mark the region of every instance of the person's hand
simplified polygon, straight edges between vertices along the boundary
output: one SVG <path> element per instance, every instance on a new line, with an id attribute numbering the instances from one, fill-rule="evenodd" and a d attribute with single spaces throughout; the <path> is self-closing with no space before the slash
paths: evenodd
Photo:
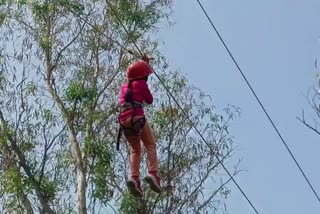
<path id="1" fill-rule="evenodd" d="M 142 60 L 148 63 L 151 62 L 149 61 L 155 59 L 153 58 L 148 57 L 146 53 L 142 55 Z"/>

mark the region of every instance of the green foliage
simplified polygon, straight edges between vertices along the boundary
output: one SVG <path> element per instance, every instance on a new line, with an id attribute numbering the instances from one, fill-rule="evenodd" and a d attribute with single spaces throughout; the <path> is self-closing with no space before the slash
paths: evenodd
<path id="1" fill-rule="evenodd" d="M 121 17 L 122 22 L 126 23 L 126 25 L 131 24 L 135 25 L 135 32 L 133 32 L 137 35 L 131 35 L 137 37 L 141 36 L 142 31 L 144 32 L 153 29 L 160 19 L 164 17 L 164 12 L 159 10 L 159 5 L 155 4 L 151 4 L 144 7 L 140 1 L 124 0 L 119 0 L 116 5 L 115 8 L 119 17 Z M 115 22 L 118 26 L 120 28 L 121 28 L 119 20 L 115 16 L 113 13 L 111 13 Z"/>
<path id="2" fill-rule="evenodd" d="M 0 139 L 0 145 L 2 144 L 6 144 L 8 143 L 8 139 L 13 138 L 15 134 L 14 130 L 12 128 L 5 126 L 1 126 Z"/>
<path id="3" fill-rule="evenodd" d="M 72 155 L 70 150 L 67 149 L 60 151 L 57 157 L 57 168 L 62 171 L 66 171 L 69 168 L 75 164 L 75 161 Z"/>
<path id="4" fill-rule="evenodd" d="M 37 23 L 45 22 L 49 14 L 53 9 L 52 5 L 51 5 L 46 1 L 42 3 L 37 1 L 32 3 L 32 7 L 33 13 L 35 17 L 35 21 L 39 22 Z"/>
<path id="5" fill-rule="evenodd" d="M 21 175 L 14 163 L 10 166 L 10 167 L 2 171 L 2 173 L 0 169 L 0 196 L 7 195 L 6 199 L 2 205 L 5 209 L 7 212 L 5 213 L 14 213 L 21 214 L 25 213 L 25 211 L 21 205 L 19 200 L 18 199 L 18 194 L 22 193 L 23 192 L 28 192 L 29 187 L 28 182 L 28 178 L 24 177 L 21 177 Z"/>
<path id="6" fill-rule="evenodd" d="M 52 16 L 59 14 L 63 14 L 64 12 L 81 14 L 82 13 L 83 13 L 85 9 L 84 5 L 77 1 L 63 0 L 56 0 L 51 2 L 49 1 L 35 1 L 31 2 L 31 6 L 35 19 L 36 22 L 44 27 L 47 27 L 48 22 L 53 18 Z M 28 5 L 29 2 L 26 0 L 21 0 L 17 3 L 20 5 Z M 46 41 L 43 41 L 44 44 L 46 44 Z"/>
<path id="7" fill-rule="evenodd" d="M 2 132 L 0 132 L 0 151 L 2 151 L 5 147 L 6 144 L 7 146 L 7 139 L 6 135 Z"/>
<path id="8" fill-rule="evenodd" d="M 65 96 L 65 100 L 69 101 L 70 102 L 83 102 L 86 104 L 87 104 L 94 100 L 97 94 L 97 90 L 91 87 L 82 87 L 84 86 L 79 83 L 74 81 L 70 83 L 70 84 L 66 90 Z"/>
<path id="9" fill-rule="evenodd" d="M 47 49 L 50 48 L 52 41 L 49 37 L 45 36 L 41 36 L 43 37 L 40 37 L 39 43 L 40 45 L 43 49 Z"/>
<path id="10" fill-rule="evenodd" d="M 31 1 L 25 0 L 17 0 L 18 5 L 25 5 Z"/>
<path id="11" fill-rule="evenodd" d="M 60 6 L 64 7 L 65 9 L 70 10 L 73 12 L 81 14 L 82 13 L 85 11 L 85 6 L 81 3 L 79 1 L 63 0 L 59 0 L 56 2 L 58 2 Z"/>
<path id="12" fill-rule="evenodd" d="M 19 175 L 14 167 L 11 167 L 7 169 L 0 178 L 0 183 L 3 187 L 4 192 L 14 194 L 20 191 L 23 186 Z"/>
<path id="13" fill-rule="evenodd" d="M 88 140 L 90 139 L 86 139 L 84 143 L 84 149 L 83 149 L 86 156 L 91 157 L 93 157 L 95 155 L 96 151 L 94 141 L 93 143 L 92 139 Z"/>
<path id="14" fill-rule="evenodd" d="M 40 185 L 41 191 L 42 189 L 42 194 L 43 194 L 45 199 L 47 202 L 51 202 L 55 197 L 57 189 L 54 183 L 55 182 L 50 181 L 50 180 L 46 175 L 45 178 L 44 176 Z"/>
<path id="15" fill-rule="evenodd" d="M 9 69 L 8 75 L 14 83 L 11 87 L 1 84 L 1 107 L 9 124 L 18 124 L 17 135 L 9 128 L 4 129 L 6 135 L 0 135 L 0 151 L 7 142 L 7 135 L 17 137 L 18 146 L 27 159 L 27 163 L 37 180 L 44 162 L 44 176 L 40 185 L 46 201 L 58 213 L 76 213 L 77 201 L 77 175 L 82 167 L 88 185 L 84 187 L 88 202 L 88 214 L 99 207 L 106 208 L 111 203 L 118 212 L 129 214 L 142 210 L 150 210 L 154 208 L 155 213 L 166 213 L 170 203 L 175 205 L 170 212 L 177 213 L 190 213 L 193 208 L 206 200 L 205 196 L 201 197 L 202 186 L 198 181 L 204 177 L 206 170 L 216 164 L 209 151 L 191 129 L 191 125 L 174 102 L 160 86 L 158 81 L 150 81 L 151 90 L 155 98 L 155 102 L 145 110 L 149 121 L 154 129 L 157 139 L 160 171 L 163 179 L 164 193 L 159 197 L 146 189 L 143 203 L 133 197 L 127 192 L 119 192 L 118 188 L 123 188 L 129 162 L 125 145 L 120 153 L 115 152 L 110 143 L 115 140 L 117 132 L 116 114 L 114 108 L 118 98 L 119 86 L 123 81 L 125 69 L 132 60 L 131 56 L 104 36 L 102 32 L 130 49 L 133 45 L 116 17 L 104 1 L 79 1 L 59 0 L 43 1 L 19 0 L 11 1 L 17 10 L 10 16 L 3 15 L 3 22 L 13 17 L 11 29 L 5 27 L 4 32 L 11 32 L 10 36 L 3 34 L 12 50 L 6 50 L 8 55 L 23 56 L 23 61 L 8 56 L 8 63 L 1 63 L 8 67 L 18 64 L 15 69 Z M 208 104 L 206 96 L 191 86 L 184 76 L 174 72 L 168 73 L 160 70 L 161 79 L 165 82 L 183 108 L 187 112 L 213 148 L 219 147 L 221 153 L 229 151 L 228 124 L 223 116 L 216 113 L 215 108 Z M 136 0 L 110 0 L 124 24 L 143 51 L 152 53 L 155 58 L 154 65 L 163 67 L 157 44 L 150 36 L 157 28 L 157 24 L 168 14 L 166 10 L 170 8 L 169 0 L 140 1 Z M 0 189 L 7 188 L 3 193 L 7 197 L 22 189 L 33 204 L 39 204 L 33 185 L 23 173 L 19 182 L 19 173 L 9 170 L 0 172 Z M 47 65 L 57 65 L 52 73 L 56 84 L 55 90 L 48 93 L 46 78 Z M 18 86 L 24 71 L 26 79 L 22 94 Z M 98 28 L 86 24 L 80 32 L 79 25 L 85 24 L 78 16 L 79 15 Z M 220 203 L 220 198 L 214 198 L 201 211 L 205 212 L 214 202 Z M 214 168 L 208 177 L 215 177 L 221 172 Z M 17 197 L 9 200 L 14 209 L 14 203 L 21 203 Z M 193 190 L 197 193 L 188 201 L 184 201 Z M 21 97 L 30 104 L 21 107 Z M 15 121 L 20 112 L 23 112 L 20 122 Z M 70 144 L 70 134 L 77 139 Z M 174 207 L 183 207 L 184 211 L 178 212 Z M 33 206 L 35 214 L 40 211 L 37 206 Z M 45 162 L 43 156 L 45 148 L 47 153 Z M 64 130 L 66 124 L 73 127 Z M 112 204 L 121 201 L 120 206 Z M 47 148 L 44 142 L 50 142 Z M 195 190 L 198 184 L 200 190 Z M 226 196 L 230 193 L 225 191 Z"/>
<path id="16" fill-rule="evenodd" d="M 6 14 L 1 12 L 0 13 L 0 26 L 3 24 L 6 18 Z"/>
<path id="17" fill-rule="evenodd" d="M 52 111 L 47 109 L 43 109 L 43 116 L 45 120 L 45 121 L 50 122 L 52 121 L 54 117 Z"/>
<path id="18" fill-rule="evenodd" d="M 26 152 L 32 151 L 35 147 L 34 143 L 30 141 L 26 140 L 27 141 L 23 141 L 20 146 L 21 151 Z"/>
<path id="19" fill-rule="evenodd" d="M 110 200 L 113 194 L 113 190 L 108 186 L 107 180 L 109 180 L 111 175 L 112 168 L 111 163 L 112 165 L 112 160 L 114 155 L 111 153 L 110 144 L 109 142 L 102 141 L 100 142 L 95 142 L 94 144 L 91 142 L 87 142 L 87 144 L 91 144 L 94 151 L 94 156 L 95 158 L 93 168 L 93 183 L 95 184 L 95 188 L 93 191 L 93 197 L 97 198 L 101 201 L 105 203 Z"/>
<path id="20" fill-rule="evenodd" d="M 139 208 L 139 203 L 138 199 L 132 196 L 129 192 L 124 192 L 126 193 L 123 193 L 121 202 L 120 209 L 121 214 L 126 214 L 137 213 L 137 209 Z"/>
<path id="21" fill-rule="evenodd" d="M 0 6 L 2 6 L 6 4 L 7 2 L 7 0 L 0 0 Z"/>
<path id="22" fill-rule="evenodd" d="M 29 94 L 35 95 L 38 89 L 37 88 L 36 84 L 33 82 L 29 82 L 27 85 L 26 89 L 25 87 L 26 93 L 26 95 L 31 95 Z"/>
<path id="23" fill-rule="evenodd" d="M 168 119 L 169 119 L 173 121 L 179 118 L 180 116 L 177 108 L 172 107 L 168 107 L 164 109 L 163 109 L 160 111 L 155 111 L 152 118 L 154 124 L 161 129 L 165 128 L 165 125 L 166 127 L 168 123 Z"/>

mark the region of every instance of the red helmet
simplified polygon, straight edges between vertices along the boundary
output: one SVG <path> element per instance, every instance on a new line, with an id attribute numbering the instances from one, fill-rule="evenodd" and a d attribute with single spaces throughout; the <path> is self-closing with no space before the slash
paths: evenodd
<path id="1" fill-rule="evenodd" d="M 130 80 L 138 79 L 144 77 L 145 77 L 153 73 L 152 69 L 150 67 L 147 62 L 141 60 L 133 62 L 128 68 L 127 71 L 127 79 Z"/>

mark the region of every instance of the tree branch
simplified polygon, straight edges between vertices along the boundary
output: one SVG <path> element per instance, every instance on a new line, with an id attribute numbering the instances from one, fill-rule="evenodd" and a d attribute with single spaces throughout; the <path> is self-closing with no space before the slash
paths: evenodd
<path id="1" fill-rule="evenodd" d="M 302 119 L 298 117 L 296 117 L 298 120 L 310 129 L 312 130 L 319 135 L 320 135 L 320 131 L 313 127 L 309 124 L 306 122 L 304 118 Z"/>
<path id="2" fill-rule="evenodd" d="M 39 200 L 44 210 L 49 214 L 54 214 L 54 212 L 47 203 L 43 196 L 42 191 L 40 185 L 36 180 L 34 176 L 31 171 L 30 167 L 28 166 L 27 161 L 24 155 L 19 148 L 15 141 L 9 133 L 8 135 L 8 127 L 9 127 L 7 122 L 4 118 L 2 111 L 0 109 L 0 119 L 3 125 L 4 129 L 4 133 L 5 133 L 7 138 L 11 145 L 11 147 L 15 153 L 18 157 L 19 161 L 19 163 L 22 167 L 29 178 L 32 184 L 35 189 L 37 197 Z"/>

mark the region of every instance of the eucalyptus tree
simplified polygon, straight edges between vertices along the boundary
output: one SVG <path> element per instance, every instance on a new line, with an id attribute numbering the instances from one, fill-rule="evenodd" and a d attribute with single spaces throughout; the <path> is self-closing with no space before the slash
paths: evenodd
<path id="1" fill-rule="evenodd" d="M 6 213 L 103 213 L 110 212 L 135 213 L 169 213 L 200 212 L 215 209 L 219 211 L 223 200 L 220 195 L 227 196 L 229 192 L 220 180 L 221 165 L 216 160 L 217 156 L 224 160 L 229 158 L 233 150 L 233 144 L 228 132 L 228 127 L 237 110 L 227 109 L 226 119 L 217 113 L 210 100 L 200 91 L 190 85 L 186 78 L 176 72 L 170 72 L 158 47 L 158 42 L 154 37 L 160 23 L 171 23 L 170 17 L 172 1 L 166 0 L 135 1 L 123 0 L 86 0 L 78 1 L 56 0 L 7 0 L 0 2 L 1 43 L 0 52 L 1 69 L 0 74 L 0 129 L 1 133 L 0 156 L 1 165 L 0 172 L 0 208 Z M 138 45 L 142 50 L 156 58 L 152 64 L 185 111 L 207 139 L 208 145 L 201 141 L 192 128 L 190 123 L 157 79 L 153 79 L 150 83 L 156 99 L 155 104 L 147 109 L 149 119 L 157 137 L 161 174 L 163 178 L 164 190 L 163 195 L 154 195 L 146 189 L 145 196 L 142 200 L 136 200 L 126 193 L 125 181 L 128 176 L 128 146 L 123 142 L 121 152 L 115 151 L 114 143 L 117 133 L 117 103 L 119 88 L 125 78 L 126 67 L 137 58 L 127 52 L 128 48 L 138 55 L 134 42 Z M 207 184 L 216 188 L 209 191 L 204 191 Z M 106 4 L 112 3 L 114 11 Z"/>

